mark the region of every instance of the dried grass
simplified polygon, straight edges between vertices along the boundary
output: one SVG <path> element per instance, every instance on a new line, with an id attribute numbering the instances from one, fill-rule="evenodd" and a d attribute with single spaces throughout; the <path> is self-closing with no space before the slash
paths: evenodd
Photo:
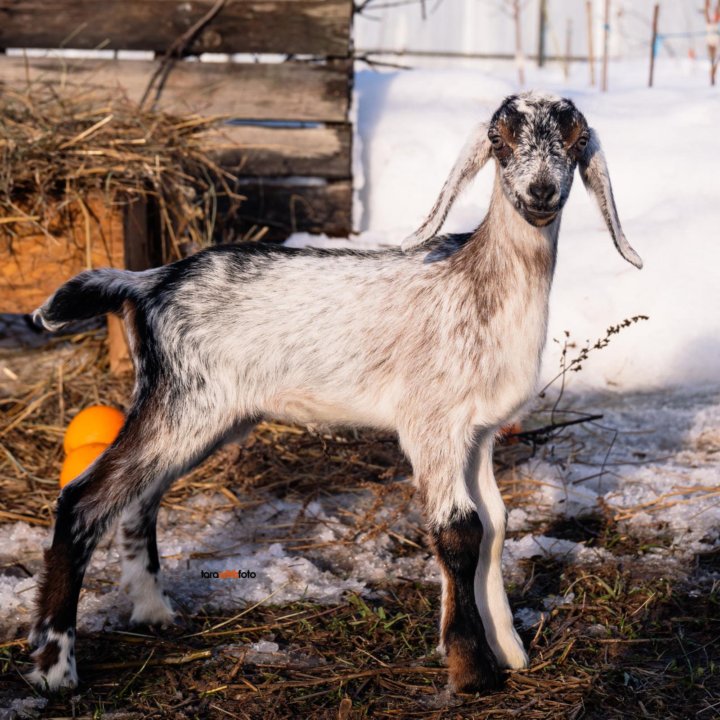
<path id="1" fill-rule="evenodd" d="M 207 245 L 212 235 L 218 193 L 242 200 L 231 192 L 224 180 L 229 176 L 214 163 L 210 132 L 221 118 L 193 116 L 180 117 L 157 111 L 144 110 L 122 96 L 101 96 L 94 92 L 63 92 L 48 84 L 40 83 L 19 91 L 6 90 L 0 96 L 0 236 L 12 253 L 14 239 L 31 229 L 39 234 L 48 234 L 47 221 L 56 211 L 74 205 L 87 214 L 86 198 L 93 193 L 101 193 L 108 206 L 122 204 L 142 196 L 154 198 L 158 206 L 166 260 L 179 258 L 183 241 L 198 246 Z M 74 219 L 68 214 L 65 222 L 56 223 L 52 231 L 59 234 L 69 229 Z"/>
<path id="2" fill-rule="evenodd" d="M 717 718 L 720 705 L 720 582 L 699 588 L 668 577 L 661 566 L 629 561 L 640 550 L 619 532 L 611 513 L 572 526 L 542 528 L 542 532 L 628 553 L 622 560 L 589 569 L 547 558 L 526 560 L 526 582 L 510 590 L 512 605 L 542 610 L 547 595 L 567 596 L 567 602 L 546 613 L 539 624 L 523 635 L 533 661 L 529 670 L 509 673 L 504 690 L 485 696 L 454 696 L 446 691 L 446 670 L 433 648 L 437 640 L 438 587 L 397 578 L 375 587 L 373 599 L 351 596 L 344 603 L 330 608 L 303 602 L 279 607 L 263 604 L 230 616 L 185 617 L 183 626 L 162 633 L 136 632 L 101 633 L 81 639 L 78 662 L 85 684 L 73 695 L 73 715 L 94 718 L 115 709 L 125 717 L 291 718 L 520 718 L 524 720 L 648 718 L 675 720 Z M 103 333 L 94 331 L 34 352 L 0 352 L 0 522 L 18 519 L 49 525 L 56 495 L 63 428 L 79 409 L 96 401 L 126 407 L 132 380 L 108 375 Z M 165 500 L 168 506 L 201 513 L 183 503 L 194 494 L 219 493 L 231 508 L 248 506 L 274 493 L 308 502 L 318 495 L 371 489 L 379 505 L 390 492 L 399 513 L 412 499 L 411 484 L 392 481 L 411 472 L 390 434 L 314 433 L 273 423 L 263 423 L 245 448 L 224 450 L 177 484 Z M 29 668 L 29 655 L 22 639 L 0 644 L 0 699 L 30 694 L 20 675 Z M 510 469 L 528 449 L 510 444 L 498 456 L 509 470 L 500 476 L 505 498 L 520 506 L 532 501 L 533 483 Z M 352 531 L 393 532 L 392 517 L 378 527 L 375 512 L 347 510 Z M 275 530 L 288 549 L 307 549 L 302 522 Z M 398 552 L 428 551 L 421 527 L 398 539 Z M 270 639 L 293 651 L 263 658 L 252 654 L 250 643 Z M 45 711 L 52 716 L 68 716 L 69 695 L 52 697 Z M 717 566 L 716 557 L 705 559 L 704 572 Z"/>

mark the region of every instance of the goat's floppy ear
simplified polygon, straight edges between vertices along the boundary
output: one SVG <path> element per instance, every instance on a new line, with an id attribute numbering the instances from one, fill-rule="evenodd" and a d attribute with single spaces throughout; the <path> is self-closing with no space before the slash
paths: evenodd
<path id="1" fill-rule="evenodd" d="M 589 129 L 589 139 L 586 147 L 579 161 L 579 168 L 581 177 L 589 193 L 594 196 L 597 201 L 616 248 L 625 260 L 640 269 L 643 265 L 642 259 L 628 243 L 622 230 L 614 200 L 610 179 L 605 158 L 597 135 L 593 129 Z"/>
<path id="2" fill-rule="evenodd" d="M 434 237 L 440 229 L 455 199 L 486 163 L 491 156 L 491 146 L 488 136 L 488 125 L 484 123 L 477 127 L 470 137 L 455 163 L 430 213 L 418 230 L 404 240 L 401 245 L 402 251 L 407 251 L 424 243 Z"/>

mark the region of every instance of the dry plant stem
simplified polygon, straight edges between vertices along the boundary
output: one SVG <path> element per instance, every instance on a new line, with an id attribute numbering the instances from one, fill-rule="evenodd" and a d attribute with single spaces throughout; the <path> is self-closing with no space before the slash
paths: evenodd
<path id="1" fill-rule="evenodd" d="M 561 371 L 547 383 L 539 393 L 540 398 L 544 397 L 546 392 L 558 379 L 562 379 L 562 388 L 564 391 L 565 381 L 565 375 L 569 372 L 579 372 L 582 368 L 582 364 L 588 357 L 591 351 L 596 350 L 601 350 L 609 344 L 613 336 L 617 334 L 624 329 L 640 321 L 649 320 L 649 317 L 644 315 L 637 315 L 625 319 L 619 323 L 608 328 L 604 337 L 597 339 L 593 345 L 587 343 L 581 350 L 578 355 L 568 363 L 566 361 L 569 333 L 565 331 L 565 339 L 561 357 Z"/>
<path id="2" fill-rule="evenodd" d="M 159 66 L 152 76 L 144 92 L 139 105 L 143 107 L 154 85 L 155 90 L 152 108 L 154 110 L 161 96 L 164 86 L 176 60 L 184 55 L 202 30 L 217 16 L 225 5 L 228 0 L 218 0 L 211 9 L 195 24 L 173 42 L 166 52 Z"/>

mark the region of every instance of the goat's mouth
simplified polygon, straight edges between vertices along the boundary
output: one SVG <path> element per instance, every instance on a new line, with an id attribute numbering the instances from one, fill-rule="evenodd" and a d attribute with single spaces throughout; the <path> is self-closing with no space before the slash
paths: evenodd
<path id="1" fill-rule="evenodd" d="M 547 225 L 554 221 L 559 212 L 559 208 L 554 210 L 536 210 L 526 206 L 521 209 L 522 216 L 532 225 L 538 227 L 542 227 Z"/>

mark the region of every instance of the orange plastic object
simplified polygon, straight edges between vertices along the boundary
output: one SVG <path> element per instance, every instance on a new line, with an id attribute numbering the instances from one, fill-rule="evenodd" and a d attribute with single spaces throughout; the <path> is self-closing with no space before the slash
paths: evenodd
<path id="1" fill-rule="evenodd" d="M 124 414 L 115 408 L 99 405 L 95 405 L 82 410 L 70 423 L 65 433 L 63 445 L 65 451 L 68 455 L 78 448 L 90 444 L 111 444 L 117 436 L 124 422 Z"/>
<path id="2" fill-rule="evenodd" d="M 95 459 L 101 455 L 109 444 L 99 443 L 84 445 L 72 451 L 64 460 L 60 476 L 60 487 L 62 488 L 77 477 L 94 462 Z"/>

